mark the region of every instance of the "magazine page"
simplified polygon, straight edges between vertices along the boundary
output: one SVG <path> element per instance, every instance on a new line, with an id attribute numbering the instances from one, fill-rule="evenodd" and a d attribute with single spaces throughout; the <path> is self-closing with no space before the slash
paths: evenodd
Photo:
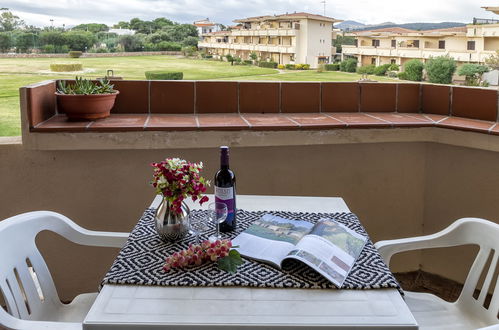
<path id="1" fill-rule="evenodd" d="M 250 227 L 233 239 L 233 246 L 240 246 L 237 249 L 241 255 L 251 258 L 270 262 L 279 268 L 282 261 L 302 238 L 312 230 L 314 224 L 305 221 L 291 220 L 269 214 L 265 214 L 260 219 L 255 221 Z"/>
<path id="2" fill-rule="evenodd" d="M 327 278 L 334 284 L 340 288 L 361 252 L 368 238 L 361 235 L 341 224 L 333 220 L 320 220 L 314 227 L 310 233 L 301 239 L 294 249 L 288 254 L 287 258 L 297 259 L 305 263 L 313 268 Z"/>

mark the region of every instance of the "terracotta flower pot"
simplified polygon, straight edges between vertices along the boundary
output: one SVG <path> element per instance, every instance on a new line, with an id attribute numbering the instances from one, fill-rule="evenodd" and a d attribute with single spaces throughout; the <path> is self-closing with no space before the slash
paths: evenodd
<path id="1" fill-rule="evenodd" d="M 95 120 L 108 117 L 115 102 L 116 96 L 120 93 L 117 90 L 116 93 L 108 94 L 78 95 L 61 94 L 56 92 L 57 100 L 58 112 L 66 114 L 69 120 L 73 121 L 82 120 Z"/>

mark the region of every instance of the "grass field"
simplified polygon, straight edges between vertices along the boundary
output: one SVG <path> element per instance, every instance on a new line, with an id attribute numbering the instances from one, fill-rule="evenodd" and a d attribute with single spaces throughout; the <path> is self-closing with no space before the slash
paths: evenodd
<path id="1" fill-rule="evenodd" d="M 174 56 L 137 56 L 129 57 L 83 58 L 78 59 L 60 58 L 0 58 L 0 136 L 15 136 L 20 134 L 19 88 L 26 85 L 44 80 L 63 78 L 73 78 L 76 74 L 56 74 L 49 71 L 50 63 L 82 63 L 85 70 L 91 71 L 79 75 L 93 78 L 105 76 L 107 69 L 113 69 L 115 74 L 126 79 L 145 79 L 144 72 L 150 70 L 160 70 L 183 71 L 185 80 L 207 80 L 211 79 L 232 80 L 271 80 L 294 81 L 355 81 L 360 79 L 360 75 L 340 72 L 329 72 L 319 73 L 314 70 L 304 71 L 285 71 L 281 74 L 278 70 L 248 66 L 232 66 L 226 62 L 179 58 Z M 391 80 L 381 77 L 376 80 Z"/>

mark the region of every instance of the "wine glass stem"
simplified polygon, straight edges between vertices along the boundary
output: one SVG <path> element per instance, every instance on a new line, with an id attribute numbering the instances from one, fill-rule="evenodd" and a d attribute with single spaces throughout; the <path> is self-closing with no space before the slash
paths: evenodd
<path id="1" fill-rule="evenodd" d="M 220 225 L 219 221 L 217 221 L 216 230 L 216 238 L 217 240 L 220 239 Z"/>
<path id="2" fill-rule="evenodd" d="M 199 238 L 200 234 L 196 232 L 196 233 L 195 237 L 196 245 L 199 245 L 200 241 L 199 243 Z"/>

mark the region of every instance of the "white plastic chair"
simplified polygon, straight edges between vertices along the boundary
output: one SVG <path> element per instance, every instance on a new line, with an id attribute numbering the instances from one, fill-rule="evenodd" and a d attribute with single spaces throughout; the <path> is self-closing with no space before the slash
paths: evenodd
<path id="1" fill-rule="evenodd" d="M 498 313 L 499 309 L 499 280 L 496 281 L 489 307 L 484 308 L 484 302 L 491 285 L 497 265 L 499 250 L 499 225 L 483 219 L 473 218 L 463 218 L 458 220 L 444 230 L 431 235 L 409 238 L 377 242 L 375 245 L 388 266 L 392 255 L 400 252 L 420 249 L 456 246 L 470 244 L 478 245 L 480 249 L 468 275 L 459 298 L 453 303 L 447 302 L 431 294 L 411 292 L 406 291 L 405 300 L 418 323 L 421 329 L 475 329 L 488 326 L 487 329 L 499 329 Z M 483 271 L 486 271 L 486 276 L 480 293 L 477 299 L 472 296 Z M 489 268 L 484 269 L 491 253 L 493 253 Z"/>
<path id="2" fill-rule="evenodd" d="M 122 247 L 126 241 L 129 233 L 121 233 L 90 231 L 79 226 L 65 216 L 54 212 L 42 211 L 20 214 L 0 222 L 0 289 L 7 307 L 7 312 L 0 306 L 0 328 L 4 327 L 14 329 L 81 329 L 83 321 L 98 293 L 80 294 L 69 304 L 61 303 L 49 270 L 35 243 L 35 238 L 39 232 L 46 230 L 52 231 L 77 244 L 92 246 L 115 247 Z"/>

